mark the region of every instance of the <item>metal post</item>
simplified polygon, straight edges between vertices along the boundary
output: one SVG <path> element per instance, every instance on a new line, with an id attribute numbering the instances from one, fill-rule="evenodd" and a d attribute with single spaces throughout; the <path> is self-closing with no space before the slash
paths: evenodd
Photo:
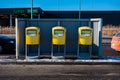
<path id="1" fill-rule="evenodd" d="M 51 50 L 51 56 L 53 59 L 54 54 L 53 53 L 53 45 L 52 43 Z"/>
<path id="2" fill-rule="evenodd" d="M 77 53 L 77 58 L 79 58 L 79 44 L 78 42 Z"/>
<path id="3" fill-rule="evenodd" d="M 0 25 L 0 34 L 2 34 L 2 29 Z"/>
<path id="4" fill-rule="evenodd" d="M 79 0 L 79 20 L 81 17 L 81 0 Z"/>
<path id="5" fill-rule="evenodd" d="M 40 14 L 38 14 L 38 19 L 40 19 Z"/>
<path id="6" fill-rule="evenodd" d="M 33 0 L 31 0 L 31 19 L 33 19 Z"/>
<path id="7" fill-rule="evenodd" d="M 10 27 L 12 27 L 12 14 L 10 14 Z"/>
<path id="8" fill-rule="evenodd" d="M 58 26 L 60 26 L 60 21 L 58 19 Z"/>
<path id="9" fill-rule="evenodd" d="M 38 45 L 38 58 L 42 57 L 40 55 L 40 45 Z"/>
<path id="10" fill-rule="evenodd" d="M 28 53 L 27 48 L 28 48 L 26 44 L 25 46 L 25 58 L 28 59 L 27 54 Z"/>
<path id="11" fill-rule="evenodd" d="M 92 58 L 92 45 L 89 45 L 89 55 L 90 53 L 89 57 Z"/>
<path id="12" fill-rule="evenodd" d="M 64 59 L 66 56 L 66 43 L 64 46 Z"/>

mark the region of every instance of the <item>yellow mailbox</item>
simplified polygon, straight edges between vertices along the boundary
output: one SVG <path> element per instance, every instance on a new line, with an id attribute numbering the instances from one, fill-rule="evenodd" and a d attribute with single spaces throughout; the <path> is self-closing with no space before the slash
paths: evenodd
<path id="1" fill-rule="evenodd" d="M 40 44 L 40 28 L 36 27 L 27 27 L 25 32 L 26 34 L 26 45 L 36 45 Z"/>
<path id="2" fill-rule="evenodd" d="M 78 29 L 79 36 L 79 40 L 78 41 L 80 42 L 77 42 L 81 45 L 92 45 L 92 28 L 85 26 L 81 27 Z"/>
<path id="3" fill-rule="evenodd" d="M 57 27 L 53 27 L 52 30 L 52 44 L 55 45 L 65 45 L 66 43 L 66 29 L 64 27 L 60 26 L 55 26 Z"/>

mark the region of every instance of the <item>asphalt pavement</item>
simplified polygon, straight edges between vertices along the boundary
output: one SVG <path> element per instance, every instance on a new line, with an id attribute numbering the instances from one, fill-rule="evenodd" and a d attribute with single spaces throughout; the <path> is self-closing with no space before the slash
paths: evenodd
<path id="1" fill-rule="evenodd" d="M 120 65 L 0 65 L 0 80 L 120 80 Z"/>

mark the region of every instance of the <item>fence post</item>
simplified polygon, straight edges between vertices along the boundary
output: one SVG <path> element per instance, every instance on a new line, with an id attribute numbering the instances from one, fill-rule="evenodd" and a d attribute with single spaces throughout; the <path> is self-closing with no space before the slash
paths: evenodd
<path id="1" fill-rule="evenodd" d="M 0 35 L 2 32 L 1 26 L 0 25 Z"/>

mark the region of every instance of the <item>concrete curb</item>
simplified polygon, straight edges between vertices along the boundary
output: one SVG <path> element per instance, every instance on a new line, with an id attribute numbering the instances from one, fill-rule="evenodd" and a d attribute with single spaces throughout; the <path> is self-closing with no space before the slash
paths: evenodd
<path id="1" fill-rule="evenodd" d="M 29 65 L 33 65 L 37 64 L 44 65 L 44 64 L 48 65 L 46 64 L 51 65 L 73 65 L 71 64 L 76 65 L 120 65 L 120 60 L 70 60 L 56 59 L 46 59 L 36 60 L 38 59 L 32 60 L 33 59 L 29 60 L 22 60 L 8 59 L 0 59 L 0 64 L 4 64 L 5 65 L 10 64 L 14 64 L 23 65 L 21 64 Z"/>

